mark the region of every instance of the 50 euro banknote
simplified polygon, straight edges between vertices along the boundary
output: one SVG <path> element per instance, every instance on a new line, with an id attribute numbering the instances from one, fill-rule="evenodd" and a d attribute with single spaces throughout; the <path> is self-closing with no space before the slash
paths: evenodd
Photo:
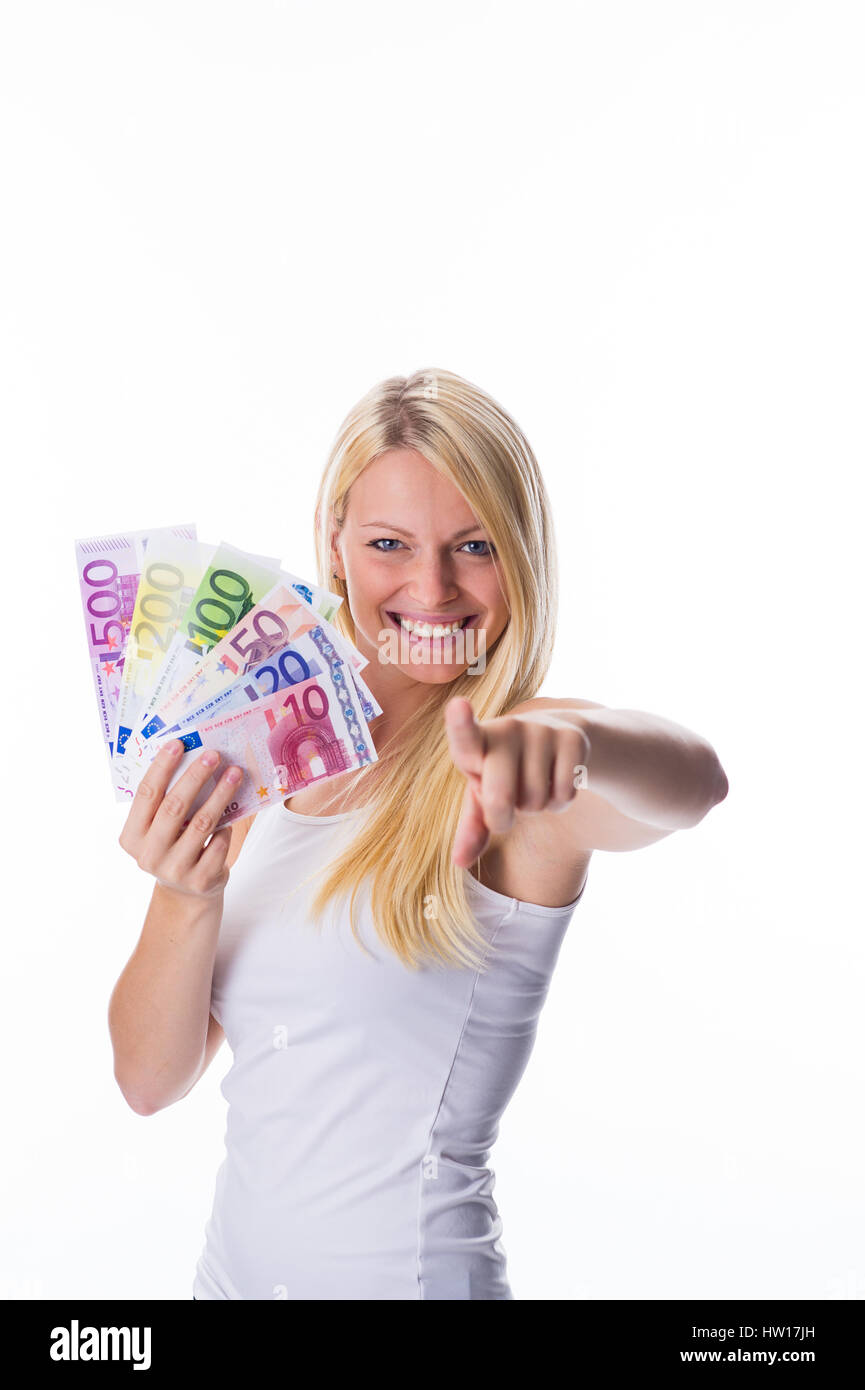
<path id="1" fill-rule="evenodd" d="M 320 644 L 321 668 L 318 674 L 178 735 L 186 749 L 168 785 L 172 788 L 193 761 L 206 749 L 218 750 L 222 759 L 188 810 L 187 823 L 208 798 L 226 767 L 234 764 L 242 769 L 243 777 L 218 823 L 218 828 L 277 804 L 310 784 L 377 762 L 377 755 L 365 717 L 333 651 L 328 655 Z M 168 734 L 149 742 L 148 753 L 149 762 L 174 735 Z"/>

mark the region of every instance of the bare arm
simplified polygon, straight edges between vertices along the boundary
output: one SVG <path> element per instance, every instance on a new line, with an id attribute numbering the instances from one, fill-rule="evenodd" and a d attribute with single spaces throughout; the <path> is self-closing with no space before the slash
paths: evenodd
<path id="1" fill-rule="evenodd" d="M 565 844 L 577 842 L 581 849 L 630 850 L 650 844 L 678 829 L 693 827 L 728 794 L 728 780 L 717 754 L 707 740 L 669 719 L 635 710 L 612 709 L 584 700 L 537 697 L 518 706 L 512 713 L 550 715 L 557 723 L 570 722 L 588 736 L 590 751 L 587 783 L 563 812 L 542 812 L 537 824 L 549 824 L 555 837 L 561 832 Z"/>
<path id="2" fill-rule="evenodd" d="M 138 788 L 119 842 L 143 869 L 157 878 L 139 941 L 116 984 L 109 1003 L 108 1020 L 114 1056 L 114 1075 L 125 1098 L 135 1113 L 150 1115 L 186 1096 L 209 1063 L 223 1038 L 222 1029 L 210 1013 L 212 977 L 226 882 L 252 819 L 212 832 L 235 789 L 224 774 L 201 810 L 186 824 L 189 809 L 213 770 L 199 759 L 166 795 L 166 789 L 175 765 L 168 746 L 155 761 Z"/>

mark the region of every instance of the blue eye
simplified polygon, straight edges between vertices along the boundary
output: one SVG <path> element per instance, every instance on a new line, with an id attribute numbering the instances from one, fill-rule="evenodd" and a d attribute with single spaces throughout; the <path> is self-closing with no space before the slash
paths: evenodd
<path id="1" fill-rule="evenodd" d="M 400 546 L 403 542 L 393 537 L 380 537 L 367 543 L 368 547 L 377 549 L 379 553 L 396 553 L 392 547 Z M 464 546 L 483 546 L 487 547 L 487 551 L 475 551 L 469 552 L 478 558 L 488 558 L 497 552 L 488 540 L 476 539 L 464 543 Z M 383 551 L 379 548 L 383 545 L 388 548 Z"/>
<path id="2" fill-rule="evenodd" d="M 395 538 L 389 537 L 384 537 L 372 541 L 368 543 L 370 547 L 378 549 L 380 544 L 393 541 L 398 545 L 402 543 Z M 378 552 L 381 553 L 393 553 L 389 550 L 384 552 Z"/>

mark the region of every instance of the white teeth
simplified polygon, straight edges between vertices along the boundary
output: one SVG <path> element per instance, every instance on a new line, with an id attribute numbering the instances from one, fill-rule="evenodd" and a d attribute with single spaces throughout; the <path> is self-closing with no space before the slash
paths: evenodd
<path id="1" fill-rule="evenodd" d="M 452 635 L 462 627 L 463 619 L 446 625 L 438 624 L 432 625 L 419 621 L 414 620 L 398 615 L 398 622 L 406 630 L 424 637 L 441 637 Z"/>

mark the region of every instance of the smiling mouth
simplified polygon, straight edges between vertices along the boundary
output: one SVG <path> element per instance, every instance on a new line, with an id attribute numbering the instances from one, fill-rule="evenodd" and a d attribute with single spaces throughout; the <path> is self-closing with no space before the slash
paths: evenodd
<path id="1" fill-rule="evenodd" d="M 456 631 L 464 630 L 474 622 L 478 615 L 472 614 L 448 624 L 425 624 L 418 621 L 402 617 L 399 613 L 385 610 L 387 616 L 396 628 L 415 641 L 434 640 L 440 640 L 445 637 L 455 635 Z M 458 626 L 453 625 L 458 622 Z"/>

